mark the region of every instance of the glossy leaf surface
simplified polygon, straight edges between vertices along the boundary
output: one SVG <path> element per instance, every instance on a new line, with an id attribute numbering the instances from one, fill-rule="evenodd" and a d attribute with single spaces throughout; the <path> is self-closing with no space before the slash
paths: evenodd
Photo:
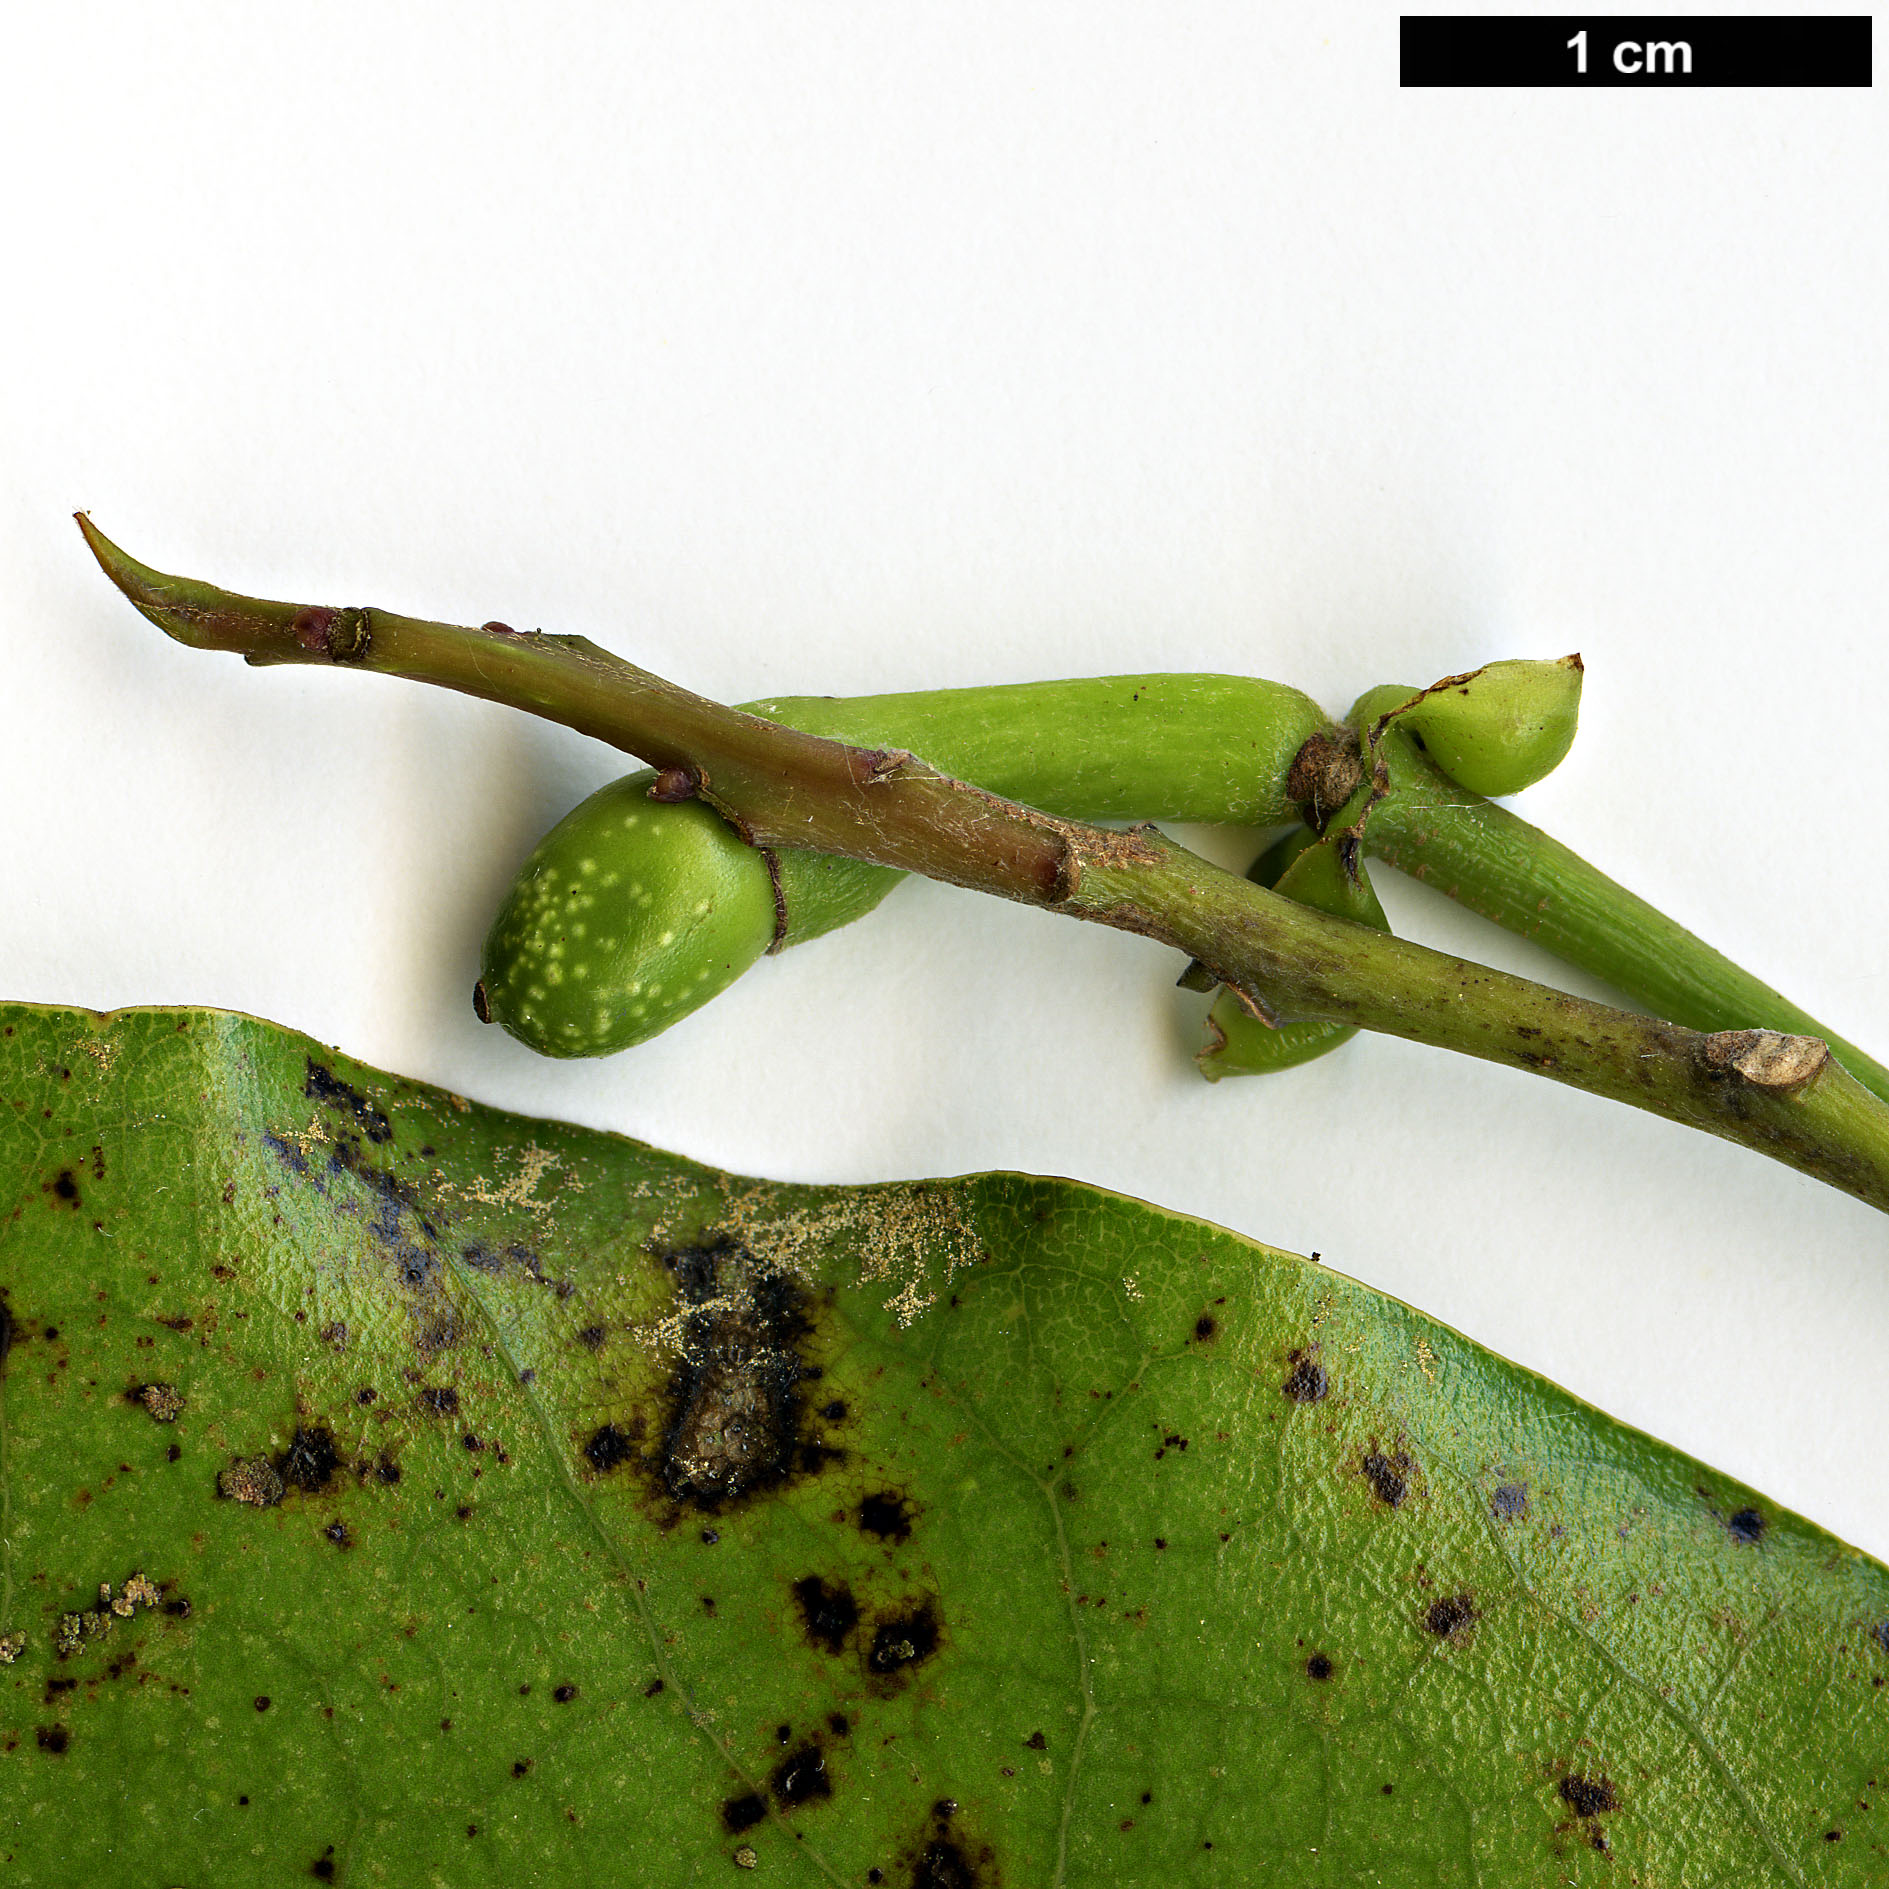
<path id="1" fill-rule="evenodd" d="M 1346 1278 L 1184 1218 L 1074 1184 L 1003 1175 L 899 1187 L 803 1189 L 735 1179 L 612 1136 L 506 1116 L 368 1069 L 268 1024 L 208 1011 L 79 1012 L 0 1010 L 0 1283 L 6 1295 L 0 1631 L 26 1642 L 0 1674 L 0 1865 L 17 1884 L 678 1884 L 731 1879 L 955 1889 L 998 1884 L 1869 1884 L 1889 1874 L 1889 1575 L 1815 1528 Z"/>

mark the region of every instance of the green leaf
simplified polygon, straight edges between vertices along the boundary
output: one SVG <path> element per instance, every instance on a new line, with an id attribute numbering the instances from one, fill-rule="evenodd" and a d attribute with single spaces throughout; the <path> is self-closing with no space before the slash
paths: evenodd
<path id="1" fill-rule="evenodd" d="M 1016 1176 L 853 1190 L 739 1180 L 607 1135 L 511 1117 L 369 1070 L 256 1020 L 205 1011 L 89 1013 L 0 1009 L 0 1282 L 6 1293 L 0 1629 L 27 1642 L 0 1677 L 0 1858 L 9 1884 L 684 1884 L 750 1864 L 776 1884 L 1546 1884 L 1735 1885 L 1882 1882 L 1889 1754 L 1889 1575 L 1828 1535 L 1406 1309 L 1316 1265 L 1093 1188 Z"/>

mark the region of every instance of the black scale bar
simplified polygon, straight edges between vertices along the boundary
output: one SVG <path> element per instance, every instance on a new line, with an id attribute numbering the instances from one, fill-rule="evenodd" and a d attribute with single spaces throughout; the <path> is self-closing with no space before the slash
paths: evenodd
<path id="1" fill-rule="evenodd" d="M 1643 16 L 1570 16 L 1540 17 L 1404 16 L 1401 21 L 1401 86 L 1406 87 L 1868 87 L 1872 85 L 1872 18 L 1860 15 L 1807 17 Z"/>

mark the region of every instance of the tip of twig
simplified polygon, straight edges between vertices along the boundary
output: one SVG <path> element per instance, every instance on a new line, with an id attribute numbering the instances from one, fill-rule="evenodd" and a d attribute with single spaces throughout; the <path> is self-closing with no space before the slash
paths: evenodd
<path id="1" fill-rule="evenodd" d="M 88 513 L 82 510 L 72 514 L 89 548 L 108 579 L 143 613 L 169 632 L 171 627 L 163 619 L 163 589 L 170 580 L 133 559 L 93 524 Z"/>
<path id="2" fill-rule="evenodd" d="M 284 630 L 294 631 L 299 614 L 296 606 L 245 597 L 203 582 L 164 574 L 132 558 L 93 524 L 87 512 L 73 514 L 81 532 L 104 574 L 143 615 L 173 639 L 196 648 L 240 650 L 254 660 L 272 660 L 268 646 Z"/>

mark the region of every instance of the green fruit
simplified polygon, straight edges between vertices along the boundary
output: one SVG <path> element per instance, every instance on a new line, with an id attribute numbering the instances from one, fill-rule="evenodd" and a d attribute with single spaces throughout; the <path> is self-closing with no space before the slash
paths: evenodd
<path id="1" fill-rule="evenodd" d="M 765 854 L 746 844 L 714 810 L 700 801 L 663 802 L 648 798 L 655 775 L 646 771 L 615 782 L 591 796 L 548 833 L 522 867 L 488 933 L 474 1002 L 480 1014 L 546 1056 L 601 1056 L 651 1039 L 712 998 L 768 951 L 776 935 L 775 891 Z M 791 921 L 786 942 L 798 942 L 870 910 L 901 875 L 860 862 L 800 851 L 775 854 Z"/>
<path id="2" fill-rule="evenodd" d="M 1414 736 L 1442 772 L 1470 791 L 1493 797 L 1516 793 L 1545 777 L 1566 756 L 1576 733 L 1583 667 L 1578 653 L 1555 661 L 1500 661 L 1465 675 L 1445 678 L 1394 712 L 1395 723 Z"/>
<path id="3" fill-rule="evenodd" d="M 1293 760 L 1310 735 L 1333 731 L 1329 719 L 1309 697 L 1294 688 L 1255 678 L 1212 674 L 1156 673 L 850 698 L 792 697 L 747 704 L 748 712 L 811 733 L 864 745 L 904 748 L 946 773 L 1060 817 L 1085 820 L 1172 820 L 1275 827 L 1300 817 L 1285 788 Z"/>
<path id="4" fill-rule="evenodd" d="M 1356 843 L 1335 832 L 1322 840 L 1303 828 L 1285 835 L 1255 861 L 1248 878 L 1309 907 L 1390 931 L 1389 922 L 1356 853 Z M 1206 1023 L 1206 1043 L 1195 1058 L 1200 1071 L 1212 1082 L 1234 1075 L 1271 1073 L 1308 1062 L 1340 1046 L 1357 1033 L 1356 1027 L 1319 1020 L 1293 1021 L 1274 1027 L 1251 1015 L 1230 991 L 1220 990 Z"/>
<path id="5" fill-rule="evenodd" d="M 565 1057 L 605 1054 L 652 1037 L 720 991 L 766 950 L 775 932 L 774 899 L 766 864 L 713 810 L 698 802 L 663 804 L 648 799 L 650 774 L 614 782 L 581 804 L 540 842 L 511 888 L 486 938 L 476 1001 L 485 1015 L 543 1054 Z"/>

